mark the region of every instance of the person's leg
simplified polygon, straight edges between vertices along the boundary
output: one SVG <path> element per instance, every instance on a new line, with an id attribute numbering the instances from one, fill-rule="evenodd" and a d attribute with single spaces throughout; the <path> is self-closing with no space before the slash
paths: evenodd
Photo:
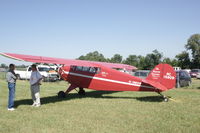
<path id="1" fill-rule="evenodd" d="M 33 86 L 30 87 L 31 92 L 31 96 L 33 101 L 33 106 L 37 105 L 36 104 L 35 89 L 35 87 Z"/>
<path id="2" fill-rule="evenodd" d="M 8 107 L 9 109 L 14 107 L 14 103 L 15 93 L 15 83 L 8 83 L 9 93 L 8 103 Z"/>
<path id="3" fill-rule="evenodd" d="M 40 104 L 40 93 L 39 95 L 40 90 L 40 86 L 38 85 L 36 85 L 35 88 L 35 94 L 36 102 L 36 106 L 40 106 L 41 102 Z"/>

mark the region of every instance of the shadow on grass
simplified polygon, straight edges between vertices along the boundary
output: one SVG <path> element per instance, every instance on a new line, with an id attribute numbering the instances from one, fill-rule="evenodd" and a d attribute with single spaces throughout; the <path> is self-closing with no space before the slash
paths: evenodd
<path id="1" fill-rule="evenodd" d="M 137 97 L 136 99 L 143 102 L 163 102 L 163 97 L 161 96 L 146 96 L 144 97 Z"/>
<path id="2" fill-rule="evenodd" d="M 75 99 L 90 98 L 97 98 L 114 99 L 135 99 L 142 102 L 162 102 L 163 100 L 164 99 L 160 96 L 152 96 L 136 97 L 128 97 L 112 96 L 104 96 L 102 95 L 116 93 L 119 91 L 93 91 L 91 92 L 86 92 L 86 94 L 85 96 L 81 96 L 75 93 L 69 94 L 65 97 L 67 98 L 58 98 L 57 95 L 53 96 L 43 97 L 40 99 L 42 104 L 46 104 L 55 103 L 63 101 L 67 101 Z M 32 100 L 33 99 L 22 99 L 24 100 L 19 100 L 15 101 L 15 104 L 16 108 L 21 105 L 31 105 L 33 103 Z"/>

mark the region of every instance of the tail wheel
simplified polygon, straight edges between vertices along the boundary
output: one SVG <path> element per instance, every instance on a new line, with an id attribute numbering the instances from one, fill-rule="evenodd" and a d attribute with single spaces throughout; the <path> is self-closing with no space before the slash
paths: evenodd
<path id="1" fill-rule="evenodd" d="M 169 98 L 165 96 L 163 96 L 164 100 L 164 102 L 168 102 L 169 100 Z"/>

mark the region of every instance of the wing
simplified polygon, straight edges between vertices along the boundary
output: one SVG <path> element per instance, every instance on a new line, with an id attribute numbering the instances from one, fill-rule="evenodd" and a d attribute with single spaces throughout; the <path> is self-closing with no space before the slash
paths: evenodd
<path id="1" fill-rule="evenodd" d="M 58 58 L 46 57 L 40 56 L 24 55 L 20 54 L 6 53 L 0 53 L 0 55 L 13 59 L 21 61 L 31 62 L 36 63 L 43 63 L 54 64 L 69 65 L 83 66 L 94 67 L 98 67 L 103 66 L 111 68 L 119 68 L 129 70 L 133 70 L 137 69 L 136 67 L 124 64 L 110 63 L 101 62 L 89 61 L 78 60 L 68 59 Z"/>

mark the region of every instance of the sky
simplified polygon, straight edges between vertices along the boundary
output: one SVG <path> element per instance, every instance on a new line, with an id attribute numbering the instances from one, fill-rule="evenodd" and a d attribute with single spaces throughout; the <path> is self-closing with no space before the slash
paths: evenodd
<path id="1" fill-rule="evenodd" d="M 200 0 L 0 0 L 0 52 L 4 52 L 42 56 L 74 59 L 93 51 L 97 51 L 103 54 L 106 58 L 110 58 L 115 54 L 119 54 L 126 58 L 131 54 L 144 56 L 156 49 L 166 57 L 174 58 L 178 54 L 185 50 L 184 46 L 191 35 L 198 33 L 200 33 Z M 0 56 L 0 63 L 10 64 L 8 63 L 26 64 L 23 62 L 16 62 L 7 58 Z"/>

